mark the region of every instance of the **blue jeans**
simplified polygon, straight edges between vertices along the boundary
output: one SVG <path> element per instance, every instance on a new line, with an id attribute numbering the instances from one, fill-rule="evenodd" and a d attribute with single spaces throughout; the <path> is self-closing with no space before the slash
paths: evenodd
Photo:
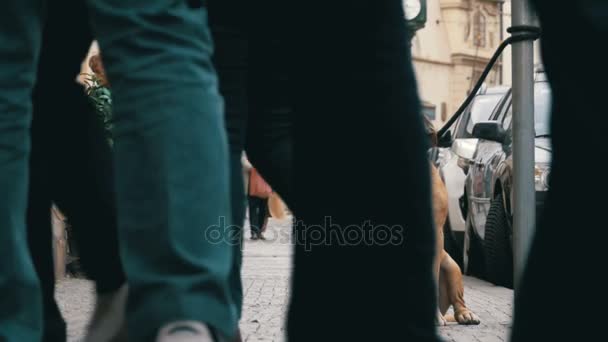
<path id="1" fill-rule="evenodd" d="M 212 44 L 207 26 L 206 9 L 190 9 L 185 1 L 141 0 L 129 1 L 89 1 L 92 24 L 102 51 L 107 72 L 113 89 L 115 124 L 114 140 L 117 212 L 121 253 L 130 288 L 127 313 L 131 338 L 135 340 L 150 340 L 163 323 L 186 319 L 206 322 L 224 335 L 232 336 L 236 330 L 236 311 L 228 289 L 228 279 L 232 261 L 232 251 L 225 227 L 231 221 L 228 177 L 229 167 L 227 142 L 222 114 L 222 100 L 217 90 L 217 79 L 211 62 Z M 0 249 L 3 253 L 0 269 L 0 291 L 15 294 L 0 303 L 0 336 L 10 341 L 34 341 L 40 338 L 42 315 L 40 293 L 26 246 L 24 221 L 26 201 L 31 110 L 30 97 L 34 82 L 46 2 L 42 0 L 8 0 L 0 14 L 0 118 L 0 188 L 4 196 L 0 204 Z"/>

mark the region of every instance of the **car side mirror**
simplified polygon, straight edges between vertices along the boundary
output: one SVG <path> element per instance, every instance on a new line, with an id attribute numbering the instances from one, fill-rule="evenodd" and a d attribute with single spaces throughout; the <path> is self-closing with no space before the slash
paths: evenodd
<path id="1" fill-rule="evenodd" d="M 463 158 L 467 160 L 473 160 L 475 152 L 477 147 L 478 139 L 473 138 L 471 139 L 456 139 L 452 146 L 452 150 L 458 157 Z"/>
<path id="2" fill-rule="evenodd" d="M 453 142 L 452 133 L 450 130 L 447 130 L 443 135 L 439 137 L 438 142 L 438 146 L 441 147 L 449 147 L 451 146 Z"/>
<path id="3" fill-rule="evenodd" d="M 475 138 L 493 141 L 501 143 L 504 143 L 507 135 L 505 130 L 502 126 L 502 124 L 496 121 L 487 121 L 483 122 L 476 123 L 473 129 L 473 135 Z"/>

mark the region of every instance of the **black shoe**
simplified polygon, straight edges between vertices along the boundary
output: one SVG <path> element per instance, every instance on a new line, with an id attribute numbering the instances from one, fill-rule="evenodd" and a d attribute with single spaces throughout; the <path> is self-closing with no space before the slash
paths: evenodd
<path id="1" fill-rule="evenodd" d="M 251 238 L 251 240 L 258 240 L 259 238 L 258 234 L 254 233 L 252 233 Z"/>
<path id="2" fill-rule="evenodd" d="M 259 233 L 258 236 L 258 238 L 262 240 L 266 240 L 266 239 L 262 233 Z"/>

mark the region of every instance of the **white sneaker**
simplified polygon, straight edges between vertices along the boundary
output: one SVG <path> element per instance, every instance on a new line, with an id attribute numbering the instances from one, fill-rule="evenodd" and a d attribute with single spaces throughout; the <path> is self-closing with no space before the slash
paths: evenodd
<path id="1" fill-rule="evenodd" d="M 206 324 L 196 321 L 177 321 L 164 325 L 159 331 L 156 342 L 214 342 L 214 339 L 210 329 Z"/>
<path id="2" fill-rule="evenodd" d="M 128 290 L 127 285 L 124 285 L 117 290 L 111 293 L 102 295 L 98 295 L 93 315 L 90 322 L 87 334 L 84 340 L 86 342 L 104 342 L 113 341 L 111 342 L 127 341 L 125 313 Z"/>

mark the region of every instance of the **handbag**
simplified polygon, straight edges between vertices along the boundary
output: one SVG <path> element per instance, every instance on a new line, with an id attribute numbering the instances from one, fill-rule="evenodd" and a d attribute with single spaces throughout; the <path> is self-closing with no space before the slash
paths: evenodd
<path id="1" fill-rule="evenodd" d="M 252 168 L 250 172 L 249 183 L 249 190 L 248 192 L 249 196 L 257 197 L 262 198 L 268 198 L 272 192 L 272 188 L 266 182 L 255 168 Z"/>

